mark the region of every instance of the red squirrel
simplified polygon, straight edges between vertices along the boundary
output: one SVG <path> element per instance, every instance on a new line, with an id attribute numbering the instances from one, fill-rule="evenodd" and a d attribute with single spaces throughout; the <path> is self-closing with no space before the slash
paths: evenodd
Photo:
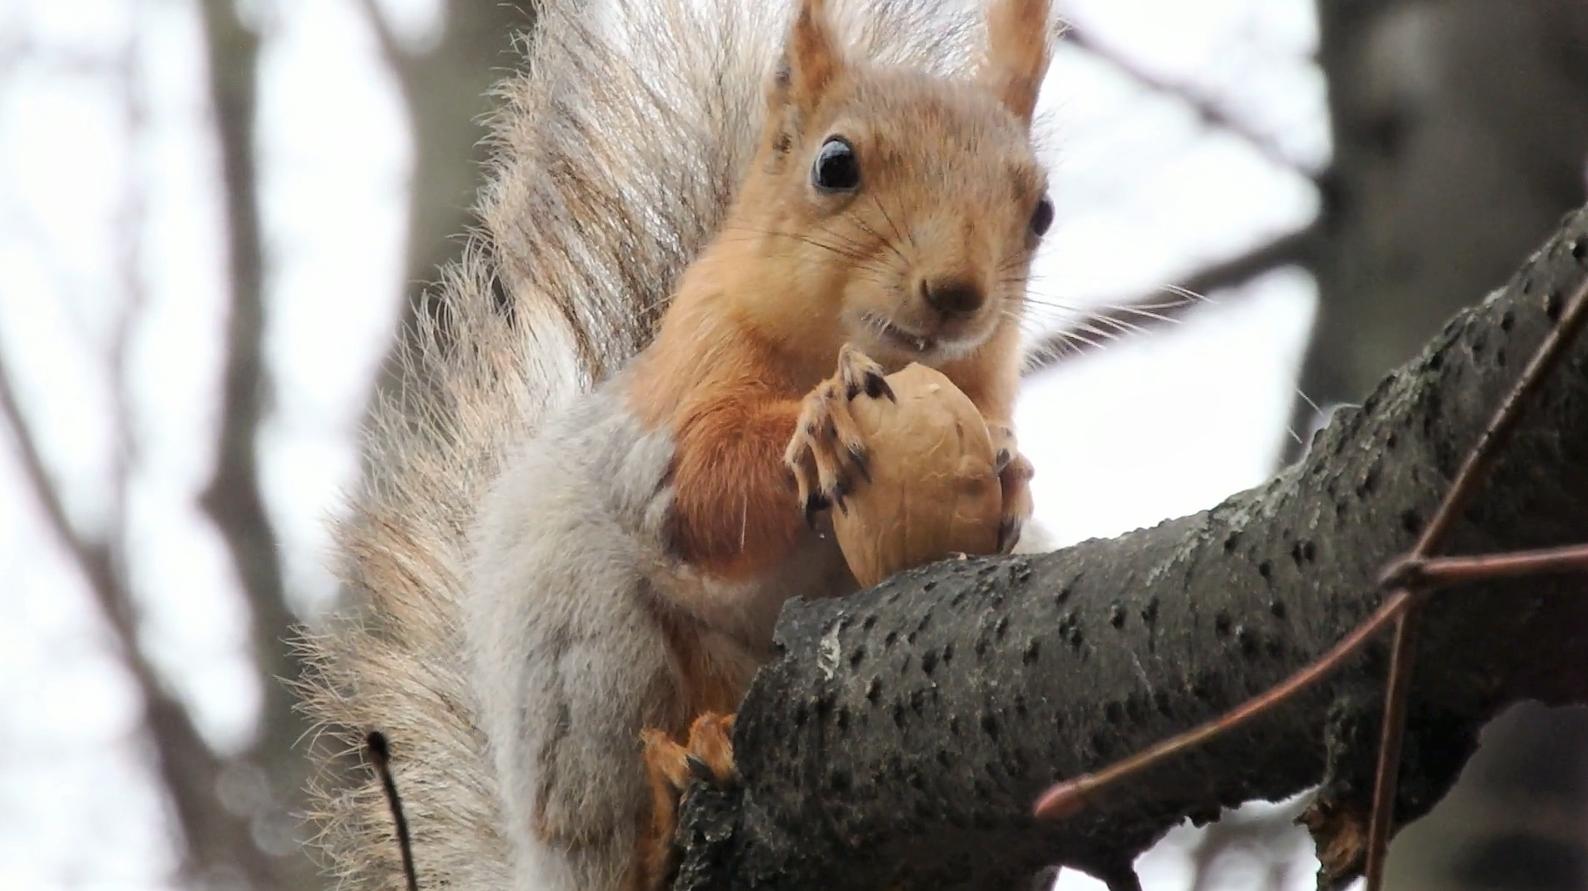
<path id="1" fill-rule="evenodd" d="M 958 76 L 865 58 L 839 37 L 840 19 L 825 0 L 796 0 L 761 91 L 760 128 L 724 217 L 676 280 L 654 339 L 617 371 L 552 411 L 530 434 L 507 446 L 463 535 L 459 620 L 467 704 L 483 741 L 513 888 L 594 891 L 655 888 L 665 872 L 676 803 L 692 758 L 720 780 L 732 776 L 731 719 L 755 670 L 771 658 L 773 625 L 786 599 L 843 596 L 858 587 L 830 531 L 830 513 L 866 482 L 870 457 L 848 409 L 853 400 L 892 398 L 884 376 L 913 362 L 940 369 L 976 404 L 994 436 L 1003 490 L 1002 550 L 1019 545 L 1031 514 L 1031 463 L 1019 453 L 1011 423 L 1021 364 L 1021 322 L 1031 258 L 1055 217 L 1045 170 L 1032 146 L 1031 123 L 1055 34 L 1048 0 L 988 0 L 981 57 Z M 417 858 L 424 869 L 423 833 L 416 819 Z"/>

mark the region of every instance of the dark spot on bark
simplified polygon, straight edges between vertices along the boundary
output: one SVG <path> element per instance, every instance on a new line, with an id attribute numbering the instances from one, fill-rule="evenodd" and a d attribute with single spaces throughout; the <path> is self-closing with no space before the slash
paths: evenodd
<path id="1" fill-rule="evenodd" d="M 1054 601 L 1056 606 L 1060 606 L 1071 596 L 1072 590 L 1071 586 L 1066 585 L 1061 587 L 1059 591 L 1054 596 Z"/>
<path id="2" fill-rule="evenodd" d="M 1122 628 L 1125 621 L 1126 613 L 1126 609 L 1123 602 L 1115 600 L 1110 604 L 1109 621 L 1114 628 Z"/>
<path id="3" fill-rule="evenodd" d="M 930 626 L 931 618 L 931 613 L 929 612 L 923 615 L 918 624 L 916 629 L 918 632 L 927 630 Z"/>
<path id="4" fill-rule="evenodd" d="M 874 676 L 868 683 L 865 695 L 868 701 L 875 703 L 879 700 L 882 685 L 881 684 L 880 678 Z"/>
<path id="5" fill-rule="evenodd" d="M 891 631 L 884 636 L 884 643 L 885 647 L 890 647 L 897 642 L 897 632 Z"/>
<path id="6" fill-rule="evenodd" d="M 1236 626 L 1234 630 L 1235 639 L 1244 654 L 1250 655 L 1256 651 L 1256 647 L 1257 641 L 1254 633 L 1243 624 Z"/>
<path id="7" fill-rule="evenodd" d="M 1421 519 L 1417 511 L 1413 509 L 1406 509 L 1401 512 L 1400 517 L 1400 524 L 1404 531 L 1412 535 L 1418 534 L 1421 528 Z"/>
<path id="8" fill-rule="evenodd" d="M 841 769 L 836 769 L 832 772 L 829 785 L 832 791 L 838 794 L 844 794 L 850 791 L 852 784 L 850 776 L 847 772 Z"/>
<path id="9" fill-rule="evenodd" d="M 935 589 L 938 584 L 936 580 L 929 580 L 923 584 L 923 591 L 929 592 Z"/>
<path id="10" fill-rule="evenodd" d="M 1545 313 L 1551 322 L 1557 322 L 1562 310 L 1563 298 L 1559 291 L 1552 289 L 1544 297 L 1543 305 Z"/>
<path id="11" fill-rule="evenodd" d="M 1269 604 L 1269 608 L 1272 614 L 1277 618 L 1283 619 L 1286 615 L 1287 609 L 1284 603 L 1277 599 L 1272 599 Z"/>
<path id="12" fill-rule="evenodd" d="M 905 640 L 907 644 L 912 646 L 916 643 L 917 636 L 916 632 L 912 631 L 905 634 Z"/>
<path id="13" fill-rule="evenodd" d="M 903 728 L 905 724 L 904 704 L 900 701 L 895 701 L 892 708 L 892 717 L 896 727 Z"/>
<path id="14" fill-rule="evenodd" d="M 870 631 L 875 625 L 877 621 L 877 617 L 873 614 L 872 615 L 868 615 L 862 624 L 862 631 Z"/>
<path id="15" fill-rule="evenodd" d="M 841 706 L 838 710 L 835 719 L 835 724 L 841 730 L 847 730 L 850 722 L 850 712 L 847 706 Z"/>
<path id="16" fill-rule="evenodd" d="M 1364 473 L 1361 481 L 1357 486 L 1355 490 L 1358 497 L 1363 498 L 1375 491 L 1380 466 L 1376 463 Z"/>
<path id="17" fill-rule="evenodd" d="M 988 648 L 988 641 L 984 638 L 978 638 L 974 648 L 974 652 L 978 658 L 985 658 Z"/>
<path id="18" fill-rule="evenodd" d="M 1505 349 L 1502 348 L 1496 351 L 1496 366 L 1500 368 L 1506 367 L 1507 361 L 1507 354 Z"/>
<path id="19" fill-rule="evenodd" d="M 1266 560 L 1259 563 L 1257 568 L 1260 576 L 1266 580 L 1271 580 L 1272 572 L 1272 567 L 1271 562 Z"/>
<path id="20" fill-rule="evenodd" d="M 1141 611 L 1141 616 L 1145 623 L 1150 626 L 1155 623 L 1159 610 L 1159 600 L 1155 595 L 1148 599 L 1147 603 Z"/>
<path id="21" fill-rule="evenodd" d="M 924 674 L 931 676 L 937 664 L 938 657 L 935 651 L 928 650 L 921 656 L 921 668 Z"/>
<path id="22" fill-rule="evenodd" d="M 1394 450 L 1398 445 L 1398 435 L 1392 431 L 1387 437 L 1385 443 L 1387 450 Z M 1320 463 L 1319 467 L 1324 466 Z"/>
<path id="23" fill-rule="evenodd" d="M 994 626 L 994 633 L 997 639 L 1001 640 L 1004 636 L 1007 630 L 1009 621 L 1007 616 L 1001 616 Z"/>
<path id="24" fill-rule="evenodd" d="M 865 649 L 863 645 L 859 645 L 850 653 L 849 662 L 852 668 L 857 668 L 864 660 L 866 653 Z"/>
<path id="25" fill-rule="evenodd" d="M 1510 332 L 1514 326 L 1515 316 L 1512 310 L 1507 309 L 1502 315 L 1499 325 L 1502 332 Z"/>
<path id="26" fill-rule="evenodd" d="M 1022 653 L 1022 664 L 1028 666 L 1035 664 L 1039 660 L 1040 646 L 1040 641 L 1035 638 L 1031 638 L 1028 642 Z"/>
<path id="27" fill-rule="evenodd" d="M 1214 629 L 1217 635 L 1221 637 L 1228 635 L 1231 625 L 1231 619 L 1227 611 L 1220 610 L 1215 617 L 1214 625 Z"/>
<path id="28" fill-rule="evenodd" d="M 1570 252 L 1574 259 L 1581 262 L 1588 256 L 1588 238 L 1579 236 L 1572 241 Z"/>
<path id="29" fill-rule="evenodd" d="M 998 741 L 1000 730 L 996 717 L 989 713 L 982 716 L 980 723 L 981 728 L 988 737 L 995 742 Z"/>
<path id="30" fill-rule="evenodd" d="M 1122 706 L 1118 701 L 1106 703 L 1104 711 L 1106 720 L 1110 723 L 1115 724 L 1121 723 L 1124 717 L 1124 711 Z"/>
<path id="31" fill-rule="evenodd" d="M 1223 550 L 1227 553 L 1233 552 L 1237 545 L 1239 537 L 1239 532 L 1231 531 L 1226 537 L 1223 543 Z"/>

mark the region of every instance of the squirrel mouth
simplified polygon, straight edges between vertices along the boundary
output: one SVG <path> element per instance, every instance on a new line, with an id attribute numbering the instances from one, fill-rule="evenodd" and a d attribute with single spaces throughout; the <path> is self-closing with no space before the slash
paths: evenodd
<path id="1" fill-rule="evenodd" d="M 936 336 L 917 335 L 897 326 L 890 321 L 878 315 L 867 313 L 866 318 L 867 325 L 882 339 L 916 353 L 926 353 L 935 349 L 939 344 Z"/>

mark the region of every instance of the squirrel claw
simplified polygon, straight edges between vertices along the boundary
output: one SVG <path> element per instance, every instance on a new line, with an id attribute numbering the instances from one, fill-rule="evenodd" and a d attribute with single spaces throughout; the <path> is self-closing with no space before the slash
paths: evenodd
<path id="1" fill-rule="evenodd" d="M 1034 469 L 1029 459 L 1019 452 L 1014 433 L 1010 425 L 993 423 L 988 425 L 995 449 L 995 460 L 1002 490 L 1003 515 L 1000 523 L 998 539 L 998 553 L 1009 554 L 1019 542 L 1024 526 L 1033 514 L 1033 502 L 1028 481 L 1034 476 Z"/>
<path id="2" fill-rule="evenodd" d="M 1023 529 L 1024 521 L 1016 517 L 1003 517 L 1000 523 L 997 548 L 997 553 L 1004 555 L 1010 554 L 1015 544 L 1019 541 L 1020 535 Z"/>
<path id="3" fill-rule="evenodd" d="M 882 367 L 852 346 L 846 345 L 840 352 L 837 374 L 817 386 L 805 397 L 793 436 L 785 452 L 785 464 L 794 474 L 807 524 L 815 528 L 815 512 L 833 506 L 847 515 L 847 496 L 855 491 L 857 482 L 870 482 L 869 456 L 858 427 L 849 411 L 849 402 L 861 397 L 897 399 L 884 378 Z"/>

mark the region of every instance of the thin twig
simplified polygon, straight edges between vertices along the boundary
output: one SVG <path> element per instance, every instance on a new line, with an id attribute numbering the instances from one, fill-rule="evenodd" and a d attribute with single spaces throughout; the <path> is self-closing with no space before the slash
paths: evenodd
<path id="1" fill-rule="evenodd" d="M 1572 545 L 1563 547 L 1473 556 L 1406 559 L 1393 564 L 1385 573 L 1382 582 L 1385 588 L 1403 587 L 1415 590 L 1443 589 L 1463 584 L 1534 575 L 1569 572 L 1588 572 L 1588 545 Z"/>
<path id="2" fill-rule="evenodd" d="M 1245 142 L 1266 159 L 1278 166 L 1311 177 L 1313 173 L 1281 147 L 1273 138 L 1257 131 L 1238 119 L 1218 102 L 1187 85 L 1170 82 L 1148 71 L 1115 49 L 1105 46 L 1087 31 L 1072 26 L 1066 30 L 1066 41 L 1103 60 L 1139 84 L 1153 91 L 1173 98 L 1185 104 L 1206 124 L 1234 135 Z"/>

